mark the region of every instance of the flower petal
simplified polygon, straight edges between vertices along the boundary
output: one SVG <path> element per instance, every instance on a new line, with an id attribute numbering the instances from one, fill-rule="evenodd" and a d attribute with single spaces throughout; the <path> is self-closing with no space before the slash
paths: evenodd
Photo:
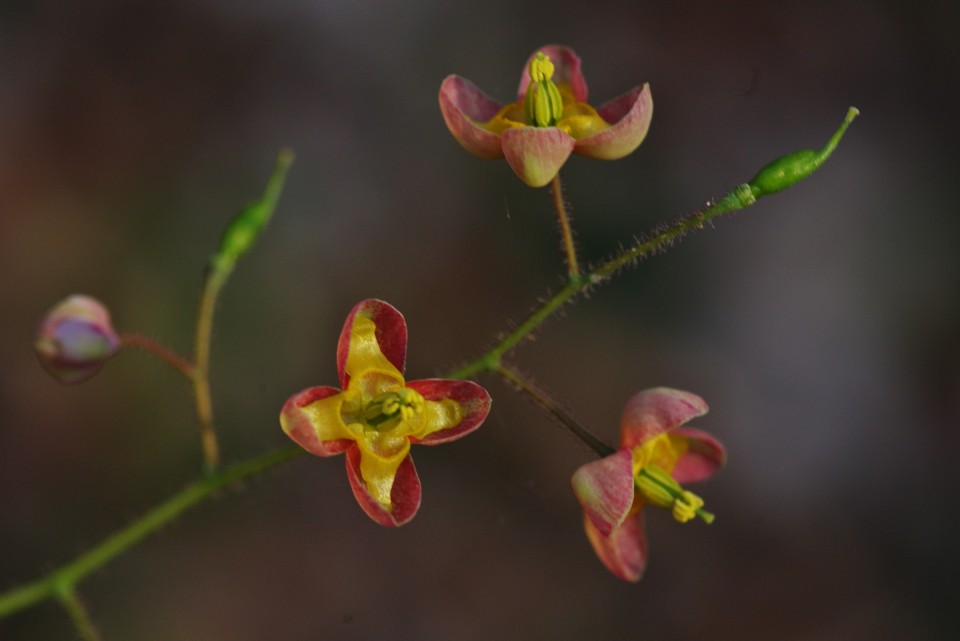
<path id="1" fill-rule="evenodd" d="M 681 425 L 692 419 L 707 413 L 708 407 L 703 399 L 693 393 L 662 387 L 642 391 L 632 397 L 625 406 L 621 420 L 621 448 L 632 448 Z"/>
<path id="2" fill-rule="evenodd" d="M 502 148 L 507 161 L 520 179 L 530 187 L 542 187 L 551 182 L 570 155 L 575 145 L 575 140 L 565 132 L 555 127 L 519 127 L 506 130 L 502 135 Z"/>
<path id="3" fill-rule="evenodd" d="M 672 471 L 672 475 L 679 483 L 684 484 L 704 480 L 716 473 L 726 463 L 726 454 L 724 446 L 710 434 L 694 428 L 681 427 L 672 433 L 671 437 L 677 436 L 686 438 L 687 444 L 686 452 L 680 457 Z"/>
<path id="4" fill-rule="evenodd" d="M 495 116 L 501 108 L 500 104 L 493 100 L 468 80 L 456 75 L 450 75 L 442 82 L 439 94 L 440 107 L 446 124 L 451 133 L 462 146 L 472 153 L 484 158 L 495 159 L 503 156 L 499 136 L 481 127 L 478 123 L 485 123 Z"/>
<path id="5" fill-rule="evenodd" d="M 602 536 L 589 519 L 585 517 L 585 528 L 587 535 L 597 555 L 606 567 L 618 577 L 626 581 L 637 582 L 642 578 L 648 558 L 648 542 L 645 532 L 642 511 L 637 511 L 630 516 L 608 536 Z"/>
<path id="6" fill-rule="evenodd" d="M 318 456 L 331 456 L 346 450 L 353 442 L 340 416 L 340 390 L 332 387 L 312 387 L 290 397 L 285 404 L 280 415 L 281 426 L 286 434 L 307 451 Z"/>
<path id="7" fill-rule="evenodd" d="M 411 437 L 411 442 L 429 445 L 435 445 L 456 440 L 477 429 L 484 421 L 490 410 L 491 398 L 485 389 L 479 385 L 470 381 L 462 381 L 438 379 L 426 379 L 407 382 L 407 387 L 416 390 L 428 401 L 439 401 L 450 399 L 459 405 L 459 422 L 447 427 L 443 427 L 420 438 Z"/>
<path id="8" fill-rule="evenodd" d="M 530 63 L 538 53 L 543 53 L 549 57 L 555 68 L 552 80 L 556 83 L 566 83 L 570 86 L 575 102 L 586 102 L 588 95 L 587 85 L 581 71 L 581 60 L 571 48 L 561 45 L 546 45 L 533 52 L 527 60 L 523 68 L 517 94 L 517 100 L 522 103 L 525 97 L 528 86 L 530 82 L 529 67 Z"/>
<path id="9" fill-rule="evenodd" d="M 372 367 L 382 370 L 386 373 L 401 377 L 405 366 L 407 331 L 405 320 L 401 313 L 388 303 L 375 299 L 367 299 L 357 304 L 348 315 L 340 335 L 337 350 L 337 365 L 341 386 L 346 389 L 351 378 L 361 372 L 349 370 Z M 372 321 L 373 327 L 366 323 L 355 323 L 358 318 Z M 393 366 L 397 372 L 391 371 L 389 365 Z M 384 356 L 389 364 L 382 362 Z"/>
<path id="10" fill-rule="evenodd" d="M 632 470 L 632 456 L 630 450 L 622 449 L 614 454 L 594 462 L 581 466 L 572 477 L 573 490 L 587 517 L 600 535 L 607 536 L 624 521 L 634 502 L 634 480 Z"/>
<path id="11" fill-rule="evenodd" d="M 579 154 L 593 158 L 607 160 L 619 159 L 633 152 L 643 141 L 648 131 L 653 111 L 653 105 L 649 85 L 644 84 L 606 103 L 596 110 L 599 114 L 611 127 L 595 134 L 578 140 L 574 151 Z"/>
<path id="12" fill-rule="evenodd" d="M 346 453 L 346 466 L 348 478 L 355 497 L 363 510 L 372 520 L 386 527 L 398 527 L 410 521 L 418 511 L 421 500 L 421 484 L 412 459 L 408 454 L 397 469 L 390 496 L 392 504 L 388 509 L 374 499 L 368 491 L 360 472 L 361 457 L 359 447 L 350 447 Z"/>

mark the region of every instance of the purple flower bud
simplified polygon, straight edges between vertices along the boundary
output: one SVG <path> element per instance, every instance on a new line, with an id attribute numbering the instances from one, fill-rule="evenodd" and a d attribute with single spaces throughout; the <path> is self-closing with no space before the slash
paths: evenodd
<path id="1" fill-rule="evenodd" d="M 111 324 L 109 313 L 102 303 L 91 297 L 83 295 L 72 295 L 57 304 L 44 315 L 38 326 L 34 347 L 44 368 L 62 383 L 69 384 L 79 383 L 89 378 L 99 371 L 104 361 L 113 355 L 120 348 L 120 341 Z"/>

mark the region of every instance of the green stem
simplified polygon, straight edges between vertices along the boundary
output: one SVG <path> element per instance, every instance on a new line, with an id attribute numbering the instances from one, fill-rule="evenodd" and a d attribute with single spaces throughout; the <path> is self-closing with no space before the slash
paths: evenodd
<path id="1" fill-rule="evenodd" d="M 195 395 L 196 407 L 206 473 L 212 473 L 219 463 L 219 455 L 217 439 L 213 421 L 212 400 L 209 381 L 209 369 L 211 340 L 214 312 L 218 295 L 229 275 L 230 271 L 211 267 L 207 272 L 199 307 L 195 338 L 194 369 L 192 379 Z"/>
<path id="2" fill-rule="evenodd" d="M 185 511 L 213 494 L 218 490 L 235 482 L 261 473 L 301 454 L 305 451 L 296 444 L 234 465 L 221 471 L 215 472 L 197 481 L 71 562 L 35 581 L 0 595 L 0 619 L 55 596 L 62 600 L 64 591 L 68 591 L 87 576 L 168 523 Z"/>
<path id="3" fill-rule="evenodd" d="M 574 282 L 580 274 L 575 244 L 566 206 L 562 193 L 561 181 L 558 173 L 551 182 L 551 190 L 560 229 L 562 242 L 566 255 L 569 279 Z"/>
<path id="4" fill-rule="evenodd" d="M 136 333 L 124 333 L 119 336 L 122 347 L 128 347 L 137 348 L 152 354 L 166 363 L 188 379 L 192 381 L 194 377 L 194 365 L 178 354 L 154 341 L 154 340 Z"/>
<path id="5" fill-rule="evenodd" d="M 620 252 L 611 259 L 585 274 L 574 276 L 571 271 L 570 282 L 533 312 L 528 318 L 507 335 L 494 347 L 478 358 L 450 374 L 448 378 L 465 379 L 486 371 L 495 371 L 500 365 L 501 359 L 565 303 L 591 287 L 607 280 L 619 270 L 637 263 L 641 259 L 664 250 L 689 232 L 703 228 L 706 223 L 724 214 L 751 206 L 761 197 L 786 188 L 807 177 L 822 165 L 833 152 L 850 123 L 860 112 L 854 107 L 850 107 L 842 124 L 822 150 L 797 152 L 778 159 L 767 165 L 748 183 L 741 184 L 719 200 L 709 203 L 701 210 L 687 216 L 648 239 Z"/>
<path id="6" fill-rule="evenodd" d="M 293 161 L 293 153 L 285 148 L 279 153 L 273 170 L 261 197 L 245 207 L 230 220 L 222 236 L 217 252 L 212 255 L 205 274 L 204 284 L 198 311 L 195 340 L 193 382 L 198 420 L 206 473 L 213 473 L 219 462 L 218 444 L 214 424 L 209 378 L 210 350 L 214 312 L 219 294 L 234 268 L 238 259 L 249 251 L 273 215 L 281 195 L 287 171 Z"/>
<path id="7" fill-rule="evenodd" d="M 496 371 L 500 366 L 501 359 L 564 304 L 577 295 L 608 279 L 617 271 L 636 262 L 645 257 L 663 250 L 691 230 L 700 229 L 707 222 L 729 212 L 747 207 L 756 202 L 746 184 L 739 186 L 726 196 L 703 209 L 688 216 L 649 239 L 619 253 L 615 257 L 573 280 L 552 296 L 490 350 L 472 362 L 451 373 L 449 378 L 466 379 L 486 371 Z"/>
<path id="8" fill-rule="evenodd" d="M 102 638 L 93 623 L 87 610 L 71 586 L 64 584 L 56 593 L 59 600 L 67 612 L 81 637 L 85 641 L 100 641 Z"/>
<path id="9" fill-rule="evenodd" d="M 616 450 L 603 442 L 592 434 L 585 428 L 570 414 L 550 397 L 547 393 L 528 380 L 514 368 L 501 364 L 494 371 L 508 381 L 518 390 L 526 394 L 539 405 L 549 412 L 573 433 L 579 439 L 596 452 L 598 456 L 603 457 L 613 454 Z"/>

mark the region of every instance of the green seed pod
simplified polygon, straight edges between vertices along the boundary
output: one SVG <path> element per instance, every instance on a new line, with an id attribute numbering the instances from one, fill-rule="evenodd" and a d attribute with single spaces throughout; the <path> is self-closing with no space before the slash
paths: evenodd
<path id="1" fill-rule="evenodd" d="M 854 107 L 850 107 L 842 124 L 824 147 L 820 151 L 804 150 L 792 153 L 779 158 L 762 168 L 748 184 L 755 198 L 780 191 L 789 187 L 810 175 L 828 159 L 836 147 L 849 125 L 860 112 Z"/>
<path id="2" fill-rule="evenodd" d="M 271 218 L 275 209 L 281 193 L 286 173 L 293 160 L 293 153 L 285 149 L 278 156 L 276 164 L 261 198 L 243 208 L 230 222 L 223 233 L 217 253 L 211 259 L 212 267 L 219 272 L 230 272 L 237 260 L 250 249 Z"/>

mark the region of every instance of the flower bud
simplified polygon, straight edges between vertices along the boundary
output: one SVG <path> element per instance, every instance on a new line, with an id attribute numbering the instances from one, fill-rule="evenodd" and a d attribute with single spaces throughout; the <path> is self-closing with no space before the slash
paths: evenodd
<path id="1" fill-rule="evenodd" d="M 109 313 L 102 303 L 93 298 L 83 295 L 72 295 L 57 304 L 46 313 L 38 325 L 34 346 L 41 363 L 48 372 L 63 383 L 70 384 L 82 382 L 97 373 L 105 360 L 112 356 L 119 348 L 120 341 L 111 324 Z"/>

